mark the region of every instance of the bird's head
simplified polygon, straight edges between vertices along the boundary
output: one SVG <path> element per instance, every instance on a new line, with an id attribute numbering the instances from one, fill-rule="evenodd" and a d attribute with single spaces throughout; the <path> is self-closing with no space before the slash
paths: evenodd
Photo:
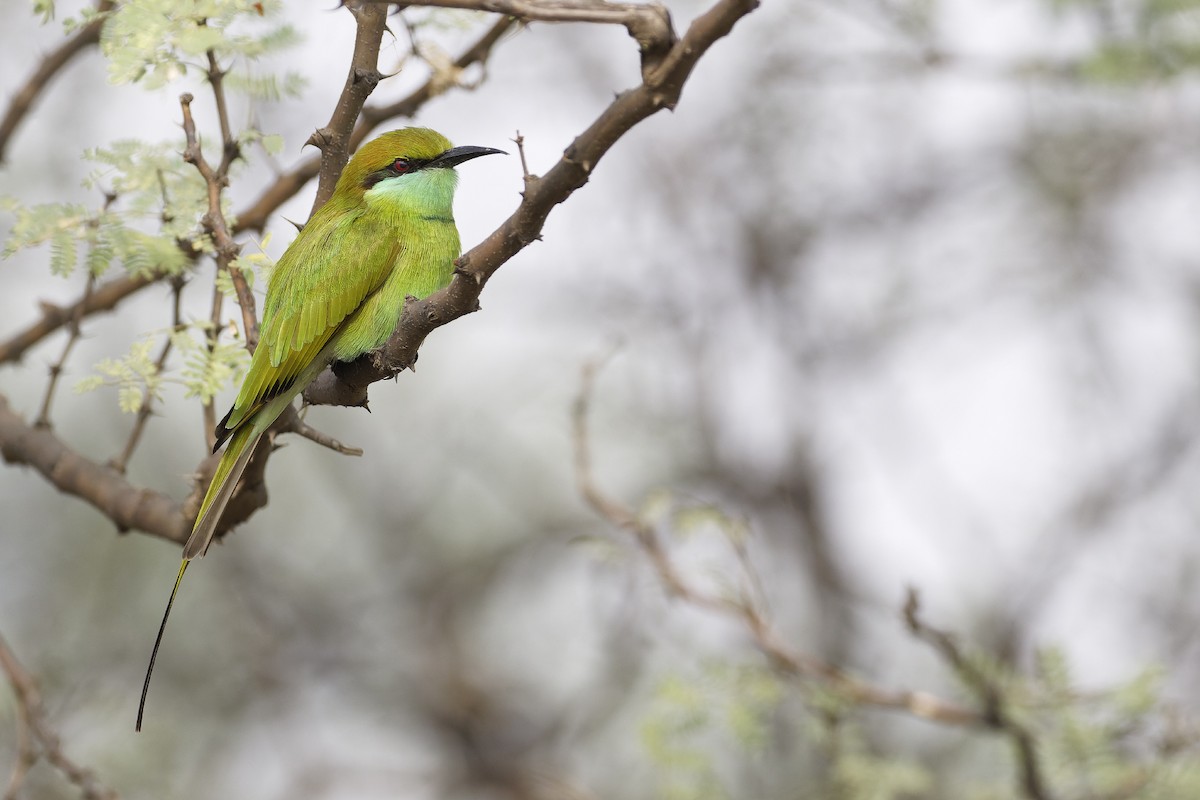
<path id="1" fill-rule="evenodd" d="M 452 190 L 454 180 L 452 171 L 455 166 L 476 157 L 505 152 L 493 148 L 470 146 L 453 147 L 445 137 L 431 129 L 411 127 L 388 132 L 363 145 L 346 164 L 335 193 L 360 196 L 377 189 L 383 192 L 400 191 L 407 185 L 422 183 L 435 171 L 442 173 Z"/>

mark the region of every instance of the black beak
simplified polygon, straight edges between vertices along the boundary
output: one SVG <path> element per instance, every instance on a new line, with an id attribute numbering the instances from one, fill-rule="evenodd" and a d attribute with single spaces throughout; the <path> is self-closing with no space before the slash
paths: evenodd
<path id="1" fill-rule="evenodd" d="M 482 156 L 494 154 L 507 154 L 504 151 L 492 148 L 475 146 L 460 146 L 448 150 L 437 156 L 425 165 L 423 169 L 438 168 L 452 168 L 466 161 Z"/>

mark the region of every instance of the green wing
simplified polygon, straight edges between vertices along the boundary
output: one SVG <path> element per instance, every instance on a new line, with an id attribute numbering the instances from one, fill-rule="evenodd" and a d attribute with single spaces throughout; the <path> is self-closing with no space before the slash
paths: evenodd
<path id="1" fill-rule="evenodd" d="M 394 231 L 381 230 L 367 215 L 350 212 L 339 216 L 317 214 L 300 233 L 274 268 L 264 303 L 259 342 L 233 408 L 217 428 L 217 447 L 273 397 L 288 391 L 304 370 L 318 357 L 346 319 L 382 286 L 401 255 L 402 246 Z"/>

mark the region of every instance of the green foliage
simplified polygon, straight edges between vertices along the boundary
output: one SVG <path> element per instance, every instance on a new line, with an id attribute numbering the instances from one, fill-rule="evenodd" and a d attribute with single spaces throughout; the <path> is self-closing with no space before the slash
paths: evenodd
<path id="1" fill-rule="evenodd" d="M 240 378 L 249 364 L 249 355 L 241 339 L 219 339 L 214 343 L 206 337 L 196 337 L 196 331 L 206 332 L 212 327 L 208 324 L 198 323 L 170 335 L 175 348 L 183 357 L 183 365 L 179 381 L 184 386 L 187 397 L 197 397 L 204 403 L 210 402 L 214 396 L 227 385 Z"/>
<path id="2" fill-rule="evenodd" d="M 1200 0 L 1141 0 L 1127 4 L 1119 15 L 1113 14 L 1109 0 L 1051 0 L 1051 6 L 1057 10 L 1090 16 L 1098 33 L 1098 45 L 1077 62 L 1077 72 L 1081 78 L 1099 83 L 1135 85 L 1151 81 L 1172 79 L 1200 68 Z"/>
<path id="3" fill-rule="evenodd" d="M 36 15 L 40 17 L 43 24 L 50 22 L 55 17 L 55 5 L 54 0 L 34 0 L 33 4 L 33 10 Z"/>
<path id="4" fill-rule="evenodd" d="M 51 203 L 28 207 L 20 205 L 15 198 L 4 198 L 0 205 L 5 210 L 13 213 L 15 219 L 1 254 L 6 258 L 22 249 L 49 242 L 51 246 L 50 270 L 57 275 L 67 275 L 74 271 L 76 264 L 75 240 L 95 221 L 92 212 L 83 204 L 63 203 Z"/>
<path id="5" fill-rule="evenodd" d="M 933 781 L 930 772 L 918 763 L 898 758 L 878 755 L 870 750 L 859 726 L 843 722 L 829 727 L 827 753 L 830 757 L 830 795 L 847 800 L 905 800 L 922 796 L 931 788 Z"/>
<path id="6" fill-rule="evenodd" d="M 204 403 L 210 402 L 214 395 L 243 374 L 249 362 L 249 354 L 240 340 L 219 340 L 213 343 L 209 334 L 213 326 L 207 321 L 197 321 L 166 333 L 173 349 L 183 360 L 177 376 L 160 370 L 151 354 L 163 332 L 149 334 L 132 345 L 128 354 L 118 359 L 105 359 L 95 366 L 96 374 L 83 378 L 74 386 L 77 393 L 89 392 L 105 386 L 118 389 L 118 404 L 123 412 L 138 413 L 146 400 L 161 401 L 163 387 L 169 383 L 181 385 L 187 397 L 197 397 Z"/>
<path id="7" fill-rule="evenodd" d="M 77 383 L 75 389 L 79 393 L 88 392 L 105 385 L 117 387 L 118 392 L 118 402 L 122 412 L 135 413 L 141 409 L 146 397 L 161 400 L 162 378 L 152 357 L 153 340 L 147 339 L 133 343 L 127 356 L 117 359 L 105 359 L 96 365 L 97 375 L 87 377 Z"/>
<path id="8" fill-rule="evenodd" d="M 111 15 L 102 32 L 101 49 L 108 61 L 109 79 L 114 84 L 139 83 L 146 88 L 158 88 L 183 76 L 191 65 L 207 71 L 204 55 L 210 51 L 223 63 L 235 58 L 252 59 L 283 49 L 297 42 L 299 37 L 292 25 L 267 22 L 281 7 L 279 0 L 256 2 L 249 0 L 127 0 Z"/>
<path id="9" fill-rule="evenodd" d="M 289 71 L 279 76 L 269 73 L 253 75 L 241 72 L 229 74 L 225 80 L 225 86 L 229 89 L 256 99 L 275 102 L 285 98 L 295 98 L 301 95 L 306 84 L 305 78 L 298 73 Z"/>
<path id="10" fill-rule="evenodd" d="M 83 185 L 118 197 L 130 217 L 157 221 L 165 238 L 183 239 L 195 236 L 196 222 L 208 209 L 207 187 L 197 170 L 180 157 L 181 142 L 148 143 L 132 139 L 125 139 L 84 151 L 85 158 L 99 166 L 85 177 Z"/>
<path id="11" fill-rule="evenodd" d="M 763 667 L 742 665 L 710 664 L 694 680 L 675 675 L 661 681 L 642 726 L 641 738 L 648 755 L 659 772 L 659 796 L 673 800 L 718 800 L 729 796 L 723 789 L 715 767 L 717 751 L 728 752 L 732 748 L 745 755 L 759 753 L 769 742 L 767 726 L 783 695 L 778 679 Z"/>

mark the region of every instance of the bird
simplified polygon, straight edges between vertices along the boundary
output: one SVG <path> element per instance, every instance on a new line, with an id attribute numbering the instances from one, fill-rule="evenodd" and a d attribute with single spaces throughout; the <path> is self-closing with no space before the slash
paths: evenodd
<path id="1" fill-rule="evenodd" d="M 387 132 L 363 145 L 348 161 L 329 200 L 305 224 L 271 271 L 263 306 L 259 340 L 233 406 L 216 427 L 214 453 L 227 442 L 184 548 L 182 562 L 155 640 L 140 699 L 136 730 L 141 730 L 150 681 L 167 622 L 189 563 L 205 554 L 224 511 L 261 437 L 300 392 L 333 361 L 349 361 L 382 347 L 396 328 L 407 297 L 422 298 L 449 284 L 461 246 L 452 211 L 458 165 L 481 156 L 505 153 L 492 147 L 453 146 L 446 137 L 428 128 L 409 127 Z"/>

